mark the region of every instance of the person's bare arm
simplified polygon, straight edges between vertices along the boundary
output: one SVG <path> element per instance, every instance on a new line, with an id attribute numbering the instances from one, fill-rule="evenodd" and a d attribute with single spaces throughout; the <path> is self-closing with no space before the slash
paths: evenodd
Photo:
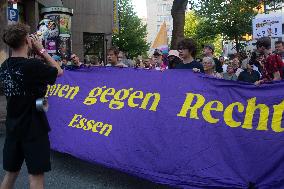
<path id="1" fill-rule="evenodd" d="M 254 83 L 255 86 L 259 86 L 264 83 L 266 82 L 263 80 L 259 80 Z"/>
<path id="2" fill-rule="evenodd" d="M 278 71 L 274 73 L 273 72 L 274 79 L 272 80 L 277 81 L 281 80 L 280 72 Z"/>
<path id="3" fill-rule="evenodd" d="M 31 38 L 33 46 L 38 53 L 43 57 L 50 66 L 55 67 L 58 71 L 57 77 L 58 75 L 58 77 L 62 75 L 63 73 L 63 71 L 60 66 L 47 52 L 44 48 L 41 41 L 37 36 L 33 35 L 31 35 Z"/>

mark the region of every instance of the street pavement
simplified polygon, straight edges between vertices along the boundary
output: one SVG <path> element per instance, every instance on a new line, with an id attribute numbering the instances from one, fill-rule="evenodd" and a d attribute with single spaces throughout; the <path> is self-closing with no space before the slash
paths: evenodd
<path id="1" fill-rule="evenodd" d="M 51 156 L 52 168 L 52 172 L 46 173 L 45 182 L 45 188 L 48 189 L 170 189 L 170 187 L 153 183 L 149 181 L 142 179 L 108 168 L 98 165 L 88 163 L 75 158 L 69 155 L 56 152 L 52 151 Z M 2 151 L 4 143 L 5 136 L 5 132 L 3 119 L 5 118 L 5 108 L 6 102 L 4 97 L 0 95 L 0 129 L 0 151 L 0 179 L 2 180 L 4 176 L 5 172 L 3 170 L 3 155 Z M 28 181 L 28 175 L 27 170 L 25 164 L 24 164 L 15 186 L 15 189 L 24 189 L 29 188 Z"/>

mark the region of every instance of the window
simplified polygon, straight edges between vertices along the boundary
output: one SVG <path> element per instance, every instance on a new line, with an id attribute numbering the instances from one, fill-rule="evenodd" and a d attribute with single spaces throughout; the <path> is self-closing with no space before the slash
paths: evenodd
<path id="1" fill-rule="evenodd" d="M 166 16 L 166 20 L 167 22 L 171 22 L 171 16 Z"/>
<path id="2" fill-rule="evenodd" d="M 167 11 L 171 11 L 172 7 L 172 5 L 171 4 L 167 4 Z"/>
<path id="3" fill-rule="evenodd" d="M 160 29 L 160 25 L 157 25 L 157 33 Z"/>
<path id="4" fill-rule="evenodd" d="M 161 7 L 161 12 L 166 12 L 167 8 L 167 4 L 160 4 L 159 7 Z"/>
<path id="5" fill-rule="evenodd" d="M 161 6 L 158 6 L 158 12 L 161 12 L 162 10 Z"/>
<path id="6" fill-rule="evenodd" d="M 84 56 L 87 60 L 85 61 L 91 61 L 88 63 L 93 63 L 93 62 L 95 59 L 102 60 L 104 59 L 104 51 L 105 45 L 104 34 L 100 33 L 90 33 L 84 32 L 83 35 L 83 42 L 84 52 Z"/>

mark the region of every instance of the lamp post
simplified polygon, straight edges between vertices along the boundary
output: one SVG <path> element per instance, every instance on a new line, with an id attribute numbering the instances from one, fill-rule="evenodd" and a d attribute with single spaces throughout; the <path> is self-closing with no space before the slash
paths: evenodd
<path id="1" fill-rule="evenodd" d="M 105 49 L 104 62 L 105 66 L 107 63 L 107 56 L 108 44 L 108 40 L 105 35 Z"/>
<path id="2" fill-rule="evenodd" d="M 105 66 L 107 63 L 107 55 L 108 45 L 109 37 L 111 40 L 112 33 L 106 33 L 104 34 L 105 46 L 105 53 L 104 58 Z"/>

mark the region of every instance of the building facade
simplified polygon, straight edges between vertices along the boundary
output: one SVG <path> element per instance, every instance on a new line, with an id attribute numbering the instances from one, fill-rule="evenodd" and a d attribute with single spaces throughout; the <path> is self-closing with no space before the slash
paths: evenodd
<path id="1" fill-rule="evenodd" d="M 173 20 L 171 15 L 171 11 L 173 2 L 173 0 L 148 0 L 146 1 L 147 11 L 147 30 L 148 34 L 147 38 L 147 42 L 151 44 L 154 42 L 155 38 L 156 37 L 163 22 L 166 22 L 167 26 L 167 30 L 169 41 L 171 40 L 173 27 Z"/>
<path id="2" fill-rule="evenodd" d="M 15 1 L 9 0 L 4 0 L 0 2 L 0 23 L 1 27 L 0 30 L 0 35 L 2 36 L 4 28 L 8 25 L 8 7 L 10 6 L 18 10 L 18 21 L 23 23 L 27 23 L 31 28 L 31 32 L 36 32 L 37 26 L 41 18 L 40 11 L 42 8 L 52 6 L 62 6 L 62 4 L 61 0 L 51 0 L 47 1 L 43 0 L 13 0 Z M 0 63 L 2 63 L 9 55 L 9 50 L 7 46 L 1 41 L 0 46 Z M 13 2 L 14 4 L 11 3 Z"/>
<path id="3" fill-rule="evenodd" d="M 41 12 L 42 9 L 50 7 L 64 7 L 73 9 L 73 13 L 71 25 L 71 34 L 72 40 L 71 44 L 72 52 L 77 54 L 82 60 L 87 58 L 87 61 L 91 61 L 95 57 L 100 60 L 105 61 L 106 50 L 111 43 L 111 39 L 113 26 L 113 4 L 114 0 L 44 0 L 14 0 L 14 2 L 18 2 L 12 6 L 17 9 L 19 13 L 19 22 L 26 23 L 31 26 L 31 32 L 36 32 L 39 21 L 45 16 Z M 6 0 L 0 1 L 0 22 L 1 26 L 0 30 L 0 34 L 2 37 L 3 30 L 8 23 L 7 12 L 7 8 L 12 5 Z M 9 55 L 9 50 L 1 41 L 0 46 L 0 58 L 1 64 Z"/>
<path id="4" fill-rule="evenodd" d="M 94 58 L 97 58 L 105 62 L 106 49 L 110 46 L 111 42 L 112 33 L 113 25 L 113 0 L 62 0 L 63 6 L 69 8 L 73 9 L 74 14 L 72 18 L 72 51 L 78 55 L 82 60 L 83 58 L 87 61 L 93 61 Z"/>

